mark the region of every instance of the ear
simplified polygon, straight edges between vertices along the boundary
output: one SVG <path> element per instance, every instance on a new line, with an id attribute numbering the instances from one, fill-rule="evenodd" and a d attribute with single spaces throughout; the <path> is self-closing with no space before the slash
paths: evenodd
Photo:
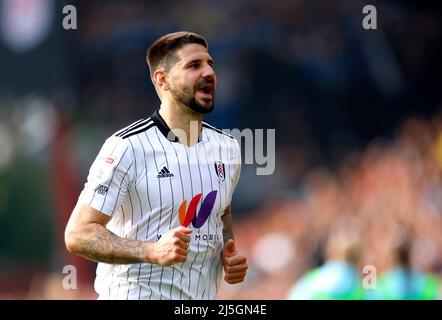
<path id="1" fill-rule="evenodd" d="M 157 86 L 163 90 L 169 90 L 169 85 L 167 81 L 166 73 L 163 69 L 159 69 L 155 71 L 152 76 L 154 82 Z"/>

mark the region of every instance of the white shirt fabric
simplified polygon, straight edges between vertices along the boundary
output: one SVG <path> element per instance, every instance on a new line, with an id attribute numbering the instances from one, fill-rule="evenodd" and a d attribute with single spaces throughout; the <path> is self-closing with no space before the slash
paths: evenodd
<path id="1" fill-rule="evenodd" d="M 85 203 L 97 210 L 112 217 L 106 228 L 120 237 L 136 240 L 155 242 L 168 230 L 184 225 L 193 230 L 186 262 L 165 267 L 147 263 L 128 264 L 124 265 L 99 263 L 96 272 L 95 288 L 101 299 L 215 299 L 222 275 L 222 266 L 220 257 L 223 246 L 222 230 L 223 226 L 221 218 L 225 208 L 230 204 L 232 196 L 240 175 L 241 159 L 239 144 L 236 139 L 203 122 L 200 142 L 191 147 L 179 143 L 157 111 L 150 118 L 138 121 L 123 129 L 107 139 L 91 167 L 84 188 L 79 197 L 79 202 Z M 197 206 L 193 218 L 189 208 Z"/>

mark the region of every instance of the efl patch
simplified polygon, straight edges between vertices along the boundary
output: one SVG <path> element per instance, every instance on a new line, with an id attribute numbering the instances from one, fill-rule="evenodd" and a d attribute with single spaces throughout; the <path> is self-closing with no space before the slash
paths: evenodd
<path id="1" fill-rule="evenodd" d="M 103 185 L 99 185 L 95 190 L 98 194 L 103 195 L 105 195 L 108 191 L 108 187 Z"/>

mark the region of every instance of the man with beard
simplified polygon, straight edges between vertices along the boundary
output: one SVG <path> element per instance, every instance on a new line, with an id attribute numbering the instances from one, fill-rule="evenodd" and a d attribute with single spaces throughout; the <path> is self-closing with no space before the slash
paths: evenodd
<path id="1" fill-rule="evenodd" d="M 107 139 L 91 167 L 86 183 L 66 228 L 65 239 L 67 250 L 98 263 L 95 287 L 100 299 L 215 299 L 224 268 L 224 280 L 230 284 L 242 282 L 246 276 L 247 264 L 246 257 L 238 252 L 233 238 L 231 208 L 232 195 L 239 178 L 241 165 L 240 147 L 234 138 L 202 121 L 203 115 L 213 111 L 217 80 L 206 40 L 200 35 L 188 32 L 177 32 L 160 37 L 148 48 L 147 57 L 152 82 L 161 101 L 161 106 L 150 118 L 140 120 L 117 132 Z"/>

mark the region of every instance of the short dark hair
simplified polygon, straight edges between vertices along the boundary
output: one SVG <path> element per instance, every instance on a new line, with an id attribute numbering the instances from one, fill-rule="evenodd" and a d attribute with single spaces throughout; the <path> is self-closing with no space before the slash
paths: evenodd
<path id="1" fill-rule="evenodd" d="M 159 38 L 148 48 L 146 57 L 150 72 L 151 77 L 158 67 L 160 65 L 175 51 L 183 46 L 187 44 L 199 44 L 203 46 L 208 49 L 208 43 L 204 37 L 196 33 L 184 31 L 179 31 L 181 32 L 176 32 L 167 34 Z"/>

